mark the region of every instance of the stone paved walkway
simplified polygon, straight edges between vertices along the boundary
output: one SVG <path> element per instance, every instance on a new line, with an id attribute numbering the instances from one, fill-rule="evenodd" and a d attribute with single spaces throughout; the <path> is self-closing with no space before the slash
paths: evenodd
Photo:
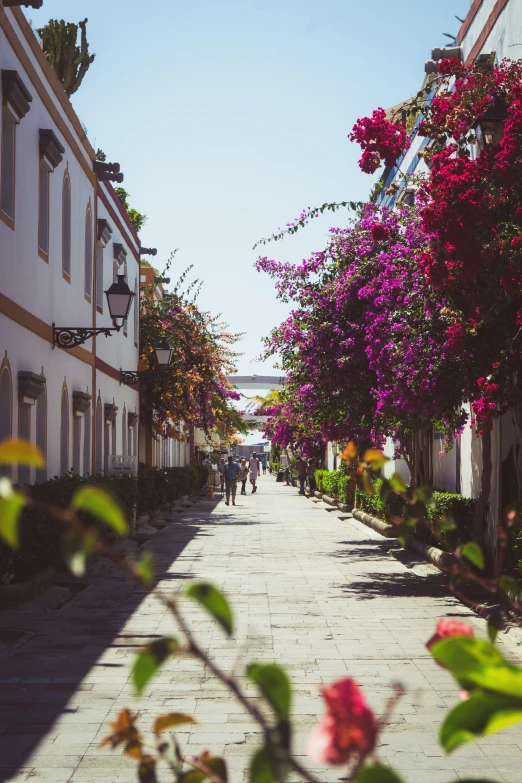
<path id="1" fill-rule="evenodd" d="M 354 521 L 347 520 L 267 477 L 261 477 L 258 494 L 239 499 L 237 508 L 203 500 L 156 535 L 146 545 L 155 551 L 163 588 L 177 590 L 192 576 L 210 579 L 232 596 L 238 627 L 235 643 L 227 642 L 218 628 L 190 604 L 185 614 L 195 625 L 202 643 L 223 665 L 242 673 L 246 660 L 276 660 L 289 668 L 295 688 L 296 749 L 304 757 L 305 736 L 324 710 L 318 687 L 340 677 L 352 674 L 366 691 L 369 702 L 379 712 L 396 680 L 408 688 L 378 749 L 382 759 L 394 765 L 408 783 L 434 783 L 489 776 L 494 780 L 514 783 L 522 778 L 522 730 L 517 728 L 466 747 L 447 757 L 436 743 L 437 729 L 448 707 L 456 703 L 458 695 L 449 674 L 435 666 L 423 647 L 439 616 L 467 616 L 482 634 L 484 623 L 447 595 L 443 576 L 432 567 L 412 559 L 388 541 Z M 183 744 L 195 753 L 204 748 L 226 755 L 232 782 L 247 780 L 243 770 L 260 737 L 236 702 L 194 660 L 172 659 L 139 702 L 133 699 L 128 670 L 136 648 L 153 635 L 174 632 L 173 624 L 160 605 L 113 571 L 83 580 L 88 586 L 60 609 L 45 609 L 45 602 L 14 611 L 0 611 L 0 640 L 5 643 L 0 662 L 0 779 L 38 783 L 116 783 L 135 780 L 134 765 L 119 752 L 99 748 L 99 742 L 107 733 L 106 723 L 122 707 L 140 708 L 144 728 L 159 713 L 178 710 L 194 713 L 199 723 L 179 735 Z M 323 781 L 337 780 L 338 770 L 317 770 Z"/>

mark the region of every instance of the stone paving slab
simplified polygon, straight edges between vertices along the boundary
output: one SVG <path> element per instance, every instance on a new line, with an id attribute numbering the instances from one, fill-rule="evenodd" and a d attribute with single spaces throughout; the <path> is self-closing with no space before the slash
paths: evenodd
<path id="1" fill-rule="evenodd" d="M 323 782 L 338 780 L 340 771 L 311 765 L 305 755 L 306 737 L 324 710 L 319 687 L 349 674 L 357 679 L 377 713 L 382 713 L 392 683 L 399 681 L 408 689 L 382 738 L 378 755 L 404 775 L 406 783 L 449 783 L 461 779 L 488 776 L 502 783 L 521 781 L 522 730 L 516 727 L 445 756 L 436 742 L 438 728 L 447 708 L 458 702 L 458 693 L 449 674 L 434 665 L 424 646 L 440 616 L 466 617 L 482 634 L 486 624 L 449 595 L 444 576 L 433 567 L 395 550 L 392 543 L 354 520 L 343 520 L 268 477 L 260 477 L 258 493 L 239 498 L 235 508 L 204 500 L 169 521 L 145 546 L 154 551 L 163 591 L 179 591 L 190 577 L 212 580 L 232 598 L 238 630 L 232 643 L 196 606 L 187 603 L 183 614 L 196 630 L 201 644 L 228 671 L 235 670 L 253 701 L 258 697 L 254 686 L 244 678 L 244 665 L 251 660 L 277 661 L 286 666 L 294 683 L 295 751 Z M 60 609 L 44 612 L 35 605 L 0 613 L 0 627 L 30 631 L 26 643 L 0 658 L 0 780 L 41 783 L 119 783 L 136 779 L 135 765 L 118 751 L 98 747 L 108 732 L 107 723 L 123 707 L 139 710 L 144 730 L 164 711 L 191 712 L 199 722 L 178 733 L 180 745 L 195 754 L 205 748 L 227 757 L 231 781 L 244 782 L 249 758 L 260 742 L 260 733 L 228 692 L 196 661 L 182 658 L 169 660 L 141 699 L 134 699 L 128 671 L 137 648 L 159 635 L 176 633 L 173 622 L 162 606 L 114 570 L 104 570 L 85 579 L 86 588 Z M 517 656 L 510 641 L 503 646 L 509 657 Z"/>

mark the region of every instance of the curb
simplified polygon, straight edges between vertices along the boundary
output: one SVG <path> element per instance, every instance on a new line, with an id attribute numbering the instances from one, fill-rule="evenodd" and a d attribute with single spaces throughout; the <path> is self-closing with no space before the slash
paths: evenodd
<path id="1" fill-rule="evenodd" d="M 396 538 L 394 528 L 393 526 L 358 509 L 353 509 L 352 512 L 353 518 L 361 522 L 387 538 Z"/>
<path id="2" fill-rule="evenodd" d="M 429 562 L 441 570 L 450 566 L 455 562 L 455 558 L 450 554 L 436 547 L 429 545 L 413 536 L 406 537 L 406 548 L 411 549 L 423 557 Z M 387 538 L 396 538 L 394 526 L 389 524 L 358 509 L 353 509 L 352 513 L 354 518 L 366 525 Z"/>
<path id="3" fill-rule="evenodd" d="M 0 586 L 0 607 L 4 608 L 30 599 L 37 593 L 46 589 L 54 580 L 56 576 L 56 569 L 53 567 L 48 567 L 33 575 L 31 578 L 26 581 L 10 585 L 4 585 Z"/>
<path id="4" fill-rule="evenodd" d="M 329 505 L 336 506 L 338 505 L 338 503 L 335 499 L 328 496 L 324 494 L 322 494 L 322 501 L 327 504 Z"/>

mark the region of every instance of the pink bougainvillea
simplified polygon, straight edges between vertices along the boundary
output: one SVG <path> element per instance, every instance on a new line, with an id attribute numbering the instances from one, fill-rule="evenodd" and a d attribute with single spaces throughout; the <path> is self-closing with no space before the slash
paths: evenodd
<path id="1" fill-rule="evenodd" d="M 386 167 L 394 166 L 398 157 L 402 155 L 408 147 L 410 142 L 408 134 L 403 124 L 388 120 L 384 109 L 380 108 L 373 111 L 372 116 L 362 118 L 357 121 L 348 137 L 351 141 L 355 141 L 361 146 L 363 153 L 359 163 L 360 168 L 366 173 L 374 173 L 383 162 Z"/>
<path id="2" fill-rule="evenodd" d="M 308 740 L 307 749 L 309 756 L 318 763 L 332 765 L 342 765 L 347 763 L 355 756 L 364 756 L 374 749 L 377 736 L 377 724 L 374 714 L 367 705 L 361 690 L 352 678 L 344 678 L 321 690 L 327 706 L 326 714 L 314 728 Z"/>

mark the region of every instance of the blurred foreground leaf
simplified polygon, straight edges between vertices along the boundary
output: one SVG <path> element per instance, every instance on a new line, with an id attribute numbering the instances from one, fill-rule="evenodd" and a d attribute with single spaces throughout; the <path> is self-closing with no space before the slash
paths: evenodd
<path id="1" fill-rule="evenodd" d="M 4 540 L 11 548 L 15 549 L 19 547 L 19 527 L 20 515 L 26 503 L 26 499 L 24 495 L 14 490 L 9 478 L 0 478 L 0 538 Z"/>
<path id="2" fill-rule="evenodd" d="M 233 615 L 229 604 L 223 593 L 210 583 L 204 582 L 197 582 L 190 585 L 186 590 L 186 595 L 194 600 L 207 610 L 207 611 L 222 627 L 229 636 L 233 633 Z"/>
<path id="3" fill-rule="evenodd" d="M 489 694 L 476 690 L 467 700 L 457 705 L 446 717 L 441 726 L 439 737 L 441 744 L 446 751 L 450 752 L 461 745 L 478 737 L 495 733 L 522 721 L 522 701 L 504 696 Z"/>
<path id="4" fill-rule="evenodd" d="M 353 783 L 402 783 L 402 779 L 398 777 L 394 771 L 388 767 L 379 764 L 366 766 L 358 773 Z"/>
<path id="5" fill-rule="evenodd" d="M 158 735 L 167 729 L 186 724 L 195 724 L 196 720 L 192 716 L 181 713 L 170 713 L 161 715 L 156 718 L 153 727 L 154 734 Z"/>
<path id="6" fill-rule="evenodd" d="M 290 712 L 291 702 L 291 683 L 284 669 L 276 664 L 262 664 L 252 663 L 247 668 L 247 676 L 258 686 L 260 690 L 270 703 L 279 717 L 288 718 Z"/>
<path id="7" fill-rule="evenodd" d="M 110 495 L 102 490 L 92 486 L 86 486 L 79 489 L 73 496 L 71 504 L 72 508 L 78 511 L 83 511 L 88 512 L 107 525 L 117 533 L 122 536 L 128 534 L 128 525 L 124 515 L 120 507 Z"/>
<path id="8" fill-rule="evenodd" d="M 45 465 L 45 460 L 41 452 L 37 447 L 26 441 L 14 439 L 10 439 L 0 442 L 0 464 L 24 465 L 42 469 Z"/>
<path id="9" fill-rule="evenodd" d="M 275 783 L 277 779 L 275 768 L 270 758 L 267 748 L 263 747 L 256 752 L 252 759 L 250 767 L 250 783 Z"/>
<path id="10" fill-rule="evenodd" d="M 155 578 L 154 556 L 152 552 L 146 551 L 143 555 L 142 559 L 134 563 L 133 564 L 133 570 L 146 586 L 150 587 L 154 584 Z"/>
<path id="11" fill-rule="evenodd" d="M 160 667 L 168 657 L 176 653 L 179 646 L 177 639 L 166 637 L 155 640 L 143 649 L 137 656 L 133 666 L 131 675 L 135 690 L 138 695 L 142 693 L 148 683 Z"/>
<path id="12" fill-rule="evenodd" d="M 484 570 L 485 562 L 484 555 L 480 547 L 474 542 L 470 542 L 463 544 L 460 548 L 460 553 L 475 566 L 481 570 Z"/>
<path id="13" fill-rule="evenodd" d="M 206 756 L 208 757 L 200 758 L 199 760 L 214 773 L 219 776 L 221 780 L 227 783 L 228 779 L 228 774 L 225 760 L 219 757 Z M 204 781 L 209 779 L 208 775 L 204 772 L 196 769 L 192 769 L 184 773 L 180 779 L 180 783 L 202 783 Z"/>

